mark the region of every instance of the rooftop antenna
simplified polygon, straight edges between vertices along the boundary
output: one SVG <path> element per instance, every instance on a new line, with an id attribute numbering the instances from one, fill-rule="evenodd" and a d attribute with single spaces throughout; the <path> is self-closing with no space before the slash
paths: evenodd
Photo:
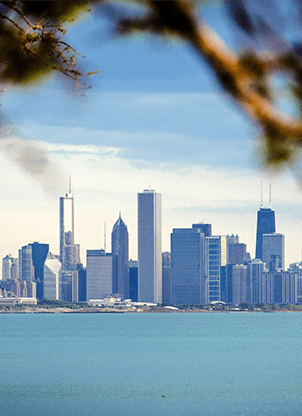
<path id="1" fill-rule="evenodd" d="M 261 197 L 260 208 L 263 208 L 263 180 L 261 180 Z"/>
<path id="2" fill-rule="evenodd" d="M 106 222 L 104 222 L 104 250 L 106 254 Z"/>
<path id="3" fill-rule="evenodd" d="M 269 185 L 269 208 L 271 208 L 271 182 Z"/>
<path id="4" fill-rule="evenodd" d="M 69 194 L 71 194 L 71 175 L 69 175 Z"/>

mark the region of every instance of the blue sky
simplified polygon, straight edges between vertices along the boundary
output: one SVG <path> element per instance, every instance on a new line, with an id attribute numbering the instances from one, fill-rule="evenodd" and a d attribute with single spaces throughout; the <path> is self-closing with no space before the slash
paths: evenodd
<path id="1" fill-rule="evenodd" d="M 260 181 L 264 178 L 264 204 L 268 203 L 268 182 L 272 182 L 273 207 L 276 211 L 277 231 L 285 234 L 286 252 L 286 263 L 300 260 L 301 238 L 301 192 L 291 172 L 276 173 L 262 170 L 258 150 L 257 129 L 222 91 L 207 64 L 189 47 L 183 43 L 169 42 L 146 36 L 121 39 L 114 36 L 103 19 L 90 15 L 68 30 L 68 41 L 87 57 L 79 61 L 88 71 L 98 69 L 101 73 L 88 79 L 91 86 L 83 97 L 74 95 L 71 85 L 65 85 L 59 77 L 52 77 L 37 86 L 25 88 L 6 88 L 2 98 L 2 110 L 14 127 L 8 135 L 16 142 L 29 139 L 49 156 L 48 171 L 43 175 L 30 175 L 28 167 L 14 162 L 20 157 L 10 150 L 3 148 L 0 187 L 3 197 L 2 207 L 3 231 L 0 237 L 0 255 L 4 256 L 10 252 L 15 256 L 19 247 L 33 241 L 49 242 L 51 251 L 58 254 L 59 228 L 58 198 L 67 191 L 68 175 L 72 176 L 76 205 L 76 241 L 81 244 L 81 257 L 85 263 L 86 249 L 103 247 L 103 225 L 106 221 L 108 236 L 120 210 L 129 230 L 131 258 L 137 257 L 136 193 L 150 186 L 163 194 L 163 250 L 170 250 L 169 239 L 173 228 L 190 227 L 192 223 L 201 221 L 213 223 L 214 234 L 239 234 L 241 241 L 247 243 L 249 252 L 254 256 L 256 215 L 260 202 Z M 233 47 L 237 35 L 228 30 L 228 23 L 223 8 L 216 6 L 203 10 L 208 21 Z M 110 251 L 110 239 L 107 237 L 107 250 Z"/>

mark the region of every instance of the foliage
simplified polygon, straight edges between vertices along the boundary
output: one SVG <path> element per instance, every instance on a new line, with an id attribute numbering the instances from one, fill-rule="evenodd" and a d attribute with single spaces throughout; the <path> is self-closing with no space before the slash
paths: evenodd
<path id="1" fill-rule="evenodd" d="M 65 301 L 61 300 L 53 300 L 45 298 L 42 298 L 38 303 L 38 307 L 49 308 L 64 308 L 77 309 L 81 307 L 83 305 L 80 305 Z"/>
<path id="2" fill-rule="evenodd" d="M 80 79 L 92 73 L 85 74 L 77 68 L 77 56 L 83 56 L 64 40 L 66 29 L 62 26 L 74 21 L 75 17 L 87 7 L 88 1 L 54 2 L 49 0 L 44 2 L 11 0 L 0 2 L 0 53 L 1 63 L 0 76 L 3 81 L 15 83 L 26 83 L 36 81 L 50 72 L 56 70 L 73 80 L 76 90 L 80 85 Z"/>

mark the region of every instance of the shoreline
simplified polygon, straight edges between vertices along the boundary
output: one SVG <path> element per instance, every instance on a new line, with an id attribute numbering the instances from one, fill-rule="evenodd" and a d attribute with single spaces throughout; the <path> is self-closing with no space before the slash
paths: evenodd
<path id="1" fill-rule="evenodd" d="M 266 310 L 268 311 L 260 310 L 206 310 L 202 309 L 188 310 L 176 310 L 166 309 L 162 307 L 149 308 L 149 307 L 137 309 L 135 308 L 124 309 L 104 308 L 82 308 L 78 309 L 62 308 L 34 308 L 30 308 L 18 309 L 14 309 L 0 310 L 0 314 L 66 314 L 70 313 L 73 314 L 77 313 L 81 314 L 100 313 L 126 314 L 131 313 L 162 313 L 166 314 L 167 313 L 171 314 L 172 313 L 176 314 L 181 313 L 189 313 L 193 314 L 200 313 L 264 313 L 287 313 L 291 312 L 298 313 L 302 311 L 298 310 L 288 310 L 284 309 L 276 310 Z"/>

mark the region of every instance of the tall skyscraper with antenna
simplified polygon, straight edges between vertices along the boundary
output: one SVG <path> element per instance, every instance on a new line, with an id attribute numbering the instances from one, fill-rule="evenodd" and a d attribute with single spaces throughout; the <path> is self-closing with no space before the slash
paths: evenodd
<path id="1" fill-rule="evenodd" d="M 71 192 L 71 178 L 69 175 L 69 191 L 64 197 L 60 197 L 60 259 L 62 266 L 63 271 L 76 270 L 76 266 L 79 261 L 80 254 L 79 251 L 79 244 L 74 244 L 74 196 Z"/>
<path id="2" fill-rule="evenodd" d="M 271 208 L 271 184 L 269 184 L 269 208 L 263 208 L 263 199 L 262 184 L 261 180 L 261 199 L 260 208 L 257 214 L 257 221 L 256 244 L 256 249 L 255 258 L 263 260 L 263 252 L 262 248 L 263 244 L 263 234 L 270 234 L 275 233 L 276 229 L 275 224 L 275 212 Z"/>

